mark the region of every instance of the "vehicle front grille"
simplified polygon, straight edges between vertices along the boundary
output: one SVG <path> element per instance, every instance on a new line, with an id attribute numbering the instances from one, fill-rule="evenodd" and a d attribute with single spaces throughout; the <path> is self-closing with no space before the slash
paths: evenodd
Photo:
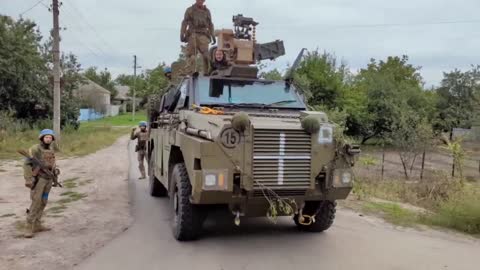
<path id="1" fill-rule="evenodd" d="M 302 196 L 310 186 L 311 144 L 311 136 L 303 130 L 286 130 L 254 129 L 254 152 L 253 171 L 255 196 L 263 196 L 262 188 L 272 189 L 280 196 Z"/>

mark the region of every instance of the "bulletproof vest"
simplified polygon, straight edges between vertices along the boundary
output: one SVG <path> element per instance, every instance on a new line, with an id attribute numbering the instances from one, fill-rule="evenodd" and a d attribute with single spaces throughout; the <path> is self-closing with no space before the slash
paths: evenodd
<path id="1" fill-rule="evenodd" d="M 47 149 L 40 145 L 38 148 L 38 149 L 39 150 L 34 153 L 35 157 L 36 158 L 42 161 L 49 169 L 53 169 L 55 167 L 56 163 L 56 159 L 54 150 L 50 149 Z"/>
<path id="2" fill-rule="evenodd" d="M 192 6 L 190 14 L 192 19 L 191 23 L 191 27 L 195 30 L 207 30 L 210 22 L 210 19 L 208 14 L 208 10 L 203 8 L 197 8 L 196 6 Z"/>
<path id="3" fill-rule="evenodd" d="M 139 141 L 147 141 L 148 139 L 148 133 L 146 132 L 141 132 L 141 130 L 138 134 Z"/>
<path id="4" fill-rule="evenodd" d="M 56 163 L 56 161 L 55 154 L 53 150 L 42 150 L 42 158 L 45 164 L 50 170 L 54 168 Z"/>
<path id="5" fill-rule="evenodd" d="M 146 143 L 148 139 L 148 133 L 146 132 L 142 132 L 140 131 L 137 136 L 138 136 L 138 142 L 137 146 L 139 149 L 137 150 L 145 150 L 146 146 Z"/>

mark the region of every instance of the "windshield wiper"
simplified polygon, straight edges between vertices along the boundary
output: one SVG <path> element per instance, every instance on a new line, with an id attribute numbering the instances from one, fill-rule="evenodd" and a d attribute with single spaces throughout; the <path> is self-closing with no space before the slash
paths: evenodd
<path id="1" fill-rule="evenodd" d="M 232 105 L 239 106 L 250 106 L 261 107 L 268 106 L 267 104 L 261 103 L 236 103 Z"/>
<path id="2" fill-rule="evenodd" d="M 298 101 L 296 100 L 284 100 L 282 101 L 275 102 L 267 105 L 265 106 L 272 106 L 285 104 L 294 103 Z"/>

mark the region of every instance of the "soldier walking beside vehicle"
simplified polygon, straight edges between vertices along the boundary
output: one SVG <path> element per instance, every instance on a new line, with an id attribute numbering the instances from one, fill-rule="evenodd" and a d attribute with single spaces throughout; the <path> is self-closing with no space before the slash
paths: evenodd
<path id="1" fill-rule="evenodd" d="M 60 172 L 56 165 L 55 150 L 54 144 L 55 136 L 54 131 L 47 129 L 41 131 L 39 137 L 40 143 L 31 147 L 28 151 L 28 153 L 23 153 L 26 157 L 23 167 L 25 182 L 25 186 L 30 189 L 31 206 L 27 211 L 27 228 L 24 237 L 28 238 L 32 238 L 36 232 L 47 231 L 51 229 L 41 224 L 41 219 L 45 208 L 47 204 L 50 191 L 52 187 L 59 185 L 57 179 Z"/>
<path id="2" fill-rule="evenodd" d="M 206 0 L 196 0 L 196 3 L 194 4 L 186 10 L 184 18 L 181 28 L 181 42 L 187 43 L 186 55 L 187 57 L 187 68 L 189 72 L 193 72 L 196 67 L 196 61 L 197 53 L 202 54 L 203 64 L 203 70 L 204 74 L 208 74 L 210 69 L 209 66 L 209 57 L 208 55 L 209 43 L 216 44 L 216 39 L 214 35 L 214 28 L 210 11 L 204 4 Z"/>
<path id="3" fill-rule="evenodd" d="M 137 131 L 137 127 L 134 127 L 131 132 L 131 137 L 130 135 L 131 140 L 137 140 L 137 144 L 135 150 L 137 154 L 137 156 L 139 164 L 139 168 L 141 175 L 142 176 L 138 179 L 145 179 L 146 177 L 144 162 L 146 158 L 146 146 L 148 138 L 147 125 L 146 121 L 141 121 L 139 125 L 140 130 Z"/>

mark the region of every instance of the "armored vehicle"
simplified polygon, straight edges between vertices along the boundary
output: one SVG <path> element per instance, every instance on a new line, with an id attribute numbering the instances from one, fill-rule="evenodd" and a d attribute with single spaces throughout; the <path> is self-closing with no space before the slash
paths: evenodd
<path id="1" fill-rule="evenodd" d="M 254 66 L 258 60 L 273 59 L 284 54 L 283 42 L 279 41 L 258 45 L 251 33 L 257 23 L 240 15 L 234 17 L 235 30 L 217 30 L 218 46 L 212 49 L 212 60 L 220 63 L 208 77 L 196 73 L 182 77 L 179 85 L 161 98 L 158 117 L 150 125 L 150 139 L 148 145 L 149 175 L 149 193 L 153 196 L 170 196 L 173 234 L 176 239 L 182 241 L 191 240 L 198 237 L 209 209 L 224 205 L 231 213 L 234 221 L 238 226 L 241 218 L 268 216 L 272 218 L 279 216 L 291 216 L 299 229 L 318 232 L 326 230 L 332 225 L 335 215 L 336 200 L 345 199 L 352 189 L 353 181 L 352 167 L 359 148 L 340 142 L 335 135 L 335 128 L 325 113 L 308 110 L 303 96 L 290 79 L 283 81 L 272 81 L 258 78 L 258 69 Z"/>

